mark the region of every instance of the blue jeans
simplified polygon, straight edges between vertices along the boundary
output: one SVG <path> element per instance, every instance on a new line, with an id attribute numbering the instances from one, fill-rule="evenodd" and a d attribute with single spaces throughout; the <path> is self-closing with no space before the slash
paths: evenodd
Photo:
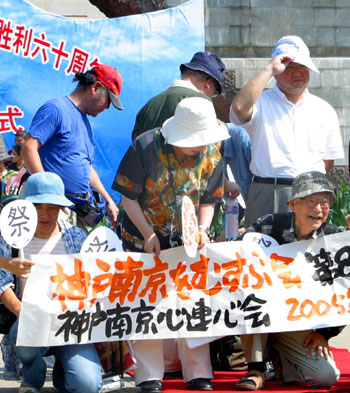
<path id="1" fill-rule="evenodd" d="M 62 393 L 72 393 L 76 392 L 93 393 L 98 393 L 102 385 L 102 380 L 101 367 L 98 355 L 93 344 L 82 344 L 80 345 L 71 345 L 48 347 L 30 347 L 16 346 L 16 353 L 23 365 L 22 371 L 24 383 L 28 383 L 38 389 L 44 385 L 46 374 L 46 365 L 42 357 L 48 353 L 55 356 L 56 361 L 53 370 L 53 385 Z M 15 344 L 17 336 L 18 322 L 16 322 L 11 328 L 9 335 L 11 341 Z"/>

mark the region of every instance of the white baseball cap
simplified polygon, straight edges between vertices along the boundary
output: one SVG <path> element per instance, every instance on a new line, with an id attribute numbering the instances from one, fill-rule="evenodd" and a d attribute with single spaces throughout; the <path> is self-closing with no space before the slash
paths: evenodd
<path id="1" fill-rule="evenodd" d="M 290 56 L 294 58 L 293 62 L 298 63 L 307 67 L 313 71 L 319 73 L 319 71 L 311 59 L 309 50 L 307 46 L 302 39 L 298 36 L 294 36 L 290 35 L 291 36 L 285 36 L 278 40 L 274 47 L 272 51 L 272 58 L 278 55 L 284 54 Z"/>

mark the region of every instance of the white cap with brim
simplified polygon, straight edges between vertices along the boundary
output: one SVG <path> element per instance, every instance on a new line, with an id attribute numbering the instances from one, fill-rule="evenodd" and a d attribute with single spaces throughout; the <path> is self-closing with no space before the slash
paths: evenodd
<path id="1" fill-rule="evenodd" d="M 278 55 L 282 54 L 288 56 L 293 57 L 293 62 L 303 65 L 307 67 L 313 71 L 319 73 L 318 69 L 311 59 L 309 49 L 301 38 L 297 36 L 285 36 L 278 40 L 274 47 L 272 51 L 272 58 Z"/>
<path id="2" fill-rule="evenodd" d="M 165 121 L 162 126 L 161 131 L 165 139 L 166 143 L 180 147 L 193 147 L 204 146 L 216 143 L 230 137 L 227 128 L 225 124 L 219 124 L 216 115 L 214 107 L 211 101 L 205 98 L 197 97 L 190 97 L 184 99 L 177 105 L 174 116 Z"/>

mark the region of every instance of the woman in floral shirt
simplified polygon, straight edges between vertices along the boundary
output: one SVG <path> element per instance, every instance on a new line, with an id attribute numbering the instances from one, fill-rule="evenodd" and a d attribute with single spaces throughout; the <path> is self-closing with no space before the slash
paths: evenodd
<path id="1" fill-rule="evenodd" d="M 123 158 L 119 167 L 112 187 L 121 193 L 123 205 L 126 214 L 123 218 L 121 233 L 124 249 L 134 251 L 155 252 L 158 256 L 160 251 L 181 244 L 181 213 L 182 199 L 186 194 L 194 204 L 199 224 L 199 249 L 209 242 L 208 233 L 214 215 L 215 203 L 222 203 L 224 179 L 224 169 L 222 159 L 215 143 L 229 137 L 226 126 L 219 126 L 212 102 L 204 98 L 192 97 L 183 99 L 178 105 L 174 116 L 166 121 L 160 130 L 151 130 L 138 137 Z M 164 371 L 163 350 L 163 340 L 136 340 L 133 345 L 137 366 L 135 370 L 135 380 L 143 393 L 159 393 L 162 388 L 162 380 Z M 212 376 L 208 344 L 190 350 L 186 339 L 177 339 L 177 345 L 184 378 L 191 390 L 212 390 L 211 380 Z"/>

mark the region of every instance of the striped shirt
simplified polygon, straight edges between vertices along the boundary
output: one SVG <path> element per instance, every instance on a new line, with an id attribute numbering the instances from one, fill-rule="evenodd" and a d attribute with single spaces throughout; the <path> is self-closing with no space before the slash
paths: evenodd
<path id="1" fill-rule="evenodd" d="M 67 250 L 63 241 L 61 232 L 58 232 L 56 235 L 47 239 L 42 239 L 35 237 L 31 240 L 29 244 L 24 248 L 24 259 L 31 260 L 35 260 L 35 255 L 40 254 L 67 254 Z M 18 298 L 22 300 L 23 293 L 27 278 L 19 278 L 18 282 L 19 287 L 17 293 Z"/>

